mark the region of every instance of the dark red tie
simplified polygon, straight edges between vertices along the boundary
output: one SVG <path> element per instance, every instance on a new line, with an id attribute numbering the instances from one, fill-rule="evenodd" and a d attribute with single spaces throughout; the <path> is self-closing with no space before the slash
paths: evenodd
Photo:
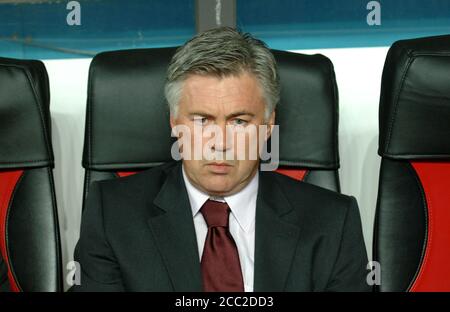
<path id="1" fill-rule="evenodd" d="M 227 203 L 220 202 L 211 200 L 207 200 L 200 210 L 208 226 L 208 230 L 202 256 L 201 265 L 203 284 L 203 289 L 208 292 L 215 291 L 229 292 L 233 291 L 238 292 L 244 292 L 243 280 L 237 247 L 230 233 L 228 224 L 230 209 Z"/>

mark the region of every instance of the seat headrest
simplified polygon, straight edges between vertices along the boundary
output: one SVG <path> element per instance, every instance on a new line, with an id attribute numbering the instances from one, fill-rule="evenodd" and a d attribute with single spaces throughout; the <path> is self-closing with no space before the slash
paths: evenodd
<path id="1" fill-rule="evenodd" d="M 276 109 L 276 124 L 280 126 L 280 164 L 292 166 L 320 169 L 339 169 L 338 138 L 338 91 L 333 64 L 328 58 L 320 54 L 310 55 L 273 50 L 279 71 L 281 88 L 280 102 Z"/>
<path id="2" fill-rule="evenodd" d="M 399 41 L 393 44 L 388 53 L 383 72 L 380 101 L 379 122 L 380 131 L 379 144 L 379 152 L 380 156 L 396 159 L 441 159 L 450 158 L 450 95 L 450 35 Z"/>
<path id="3" fill-rule="evenodd" d="M 53 154 L 51 140 L 51 124 L 49 108 L 49 87 L 48 76 L 44 65 L 41 61 L 0 58 L 0 169 L 21 168 L 27 168 L 47 166 L 53 167 Z"/>
<path id="4" fill-rule="evenodd" d="M 142 49 L 115 51 L 101 53 L 95 56 L 90 66 L 89 75 L 85 140 L 83 158 L 83 166 L 87 169 L 99 170 L 141 168 L 151 167 L 171 160 L 170 149 L 174 140 L 171 136 L 171 132 L 169 124 L 169 113 L 164 96 L 164 86 L 167 66 L 176 48 L 159 48 L 157 49 Z"/>
<path id="5" fill-rule="evenodd" d="M 169 114 L 163 90 L 168 63 L 175 52 L 177 48 L 158 48 L 115 51 L 101 53 L 95 56 L 90 66 L 85 141 L 83 159 L 83 165 L 86 169 L 97 170 L 107 170 L 147 168 L 172 160 L 170 152 L 174 139 L 170 137 Z M 273 51 L 278 63 L 282 88 L 281 101 L 277 109 L 277 124 L 280 124 L 280 165 L 328 169 L 337 169 L 339 164 L 337 138 L 338 116 L 338 101 L 337 90 L 333 67 L 329 59 L 321 55 L 305 55 L 280 51 Z"/>

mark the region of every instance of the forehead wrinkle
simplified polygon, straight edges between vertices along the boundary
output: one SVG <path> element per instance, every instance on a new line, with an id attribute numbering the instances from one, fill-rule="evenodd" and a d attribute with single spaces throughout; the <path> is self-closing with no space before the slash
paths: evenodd
<path id="1" fill-rule="evenodd" d="M 221 78 L 211 77 L 191 76 L 192 79 L 186 79 L 182 93 L 182 98 L 186 103 L 188 110 L 198 110 L 213 114 L 219 114 L 221 111 L 228 115 L 237 111 L 245 111 L 252 110 L 259 100 L 263 100 L 261 94 L 258 82 L 253 79 L 251 81 L 247 78 L 253 78 L 248 74 L 237 77 L 229 77 Z M 246 79 L 242 86 L 242 78 Z"/>

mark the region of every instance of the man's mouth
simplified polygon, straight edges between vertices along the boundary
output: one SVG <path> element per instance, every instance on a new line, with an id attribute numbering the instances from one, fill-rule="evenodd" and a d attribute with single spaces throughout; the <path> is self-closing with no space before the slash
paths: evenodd
<path id="1" fill-rule="evenodd" d="M 229 172 L 233 166 L 231 164 L 223 162 L 210 162 L 212 163 L 208 163 L 207 166 L 211 172 L 212 171 L 214 173 L 221 174 L 225 174 Z"/>
<path id="2" fill-rule="evenodd" d="M 223 166 L 232 166 L 231 164 L 223 162 L 211 162 L 213 163 L 208 163 L 208 165 Z"/>

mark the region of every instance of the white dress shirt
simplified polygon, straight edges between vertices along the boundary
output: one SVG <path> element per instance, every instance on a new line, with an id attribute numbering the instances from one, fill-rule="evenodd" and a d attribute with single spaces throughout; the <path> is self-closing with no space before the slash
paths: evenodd
<path id="1" fill-rule="evenodd" d="M 254 268 L 255 225 L 256 207 L 256 202 L 258 187 L 258 171 L 247 186 L 237 193 L 230 196 L 220 197 L 212 197 L 193 186 L 186 175 L 183 167 L 183 177 L 186 187 L 192 211 L 196 235 L 199 254 L 201 259 L 208 229 L 207 225 L 200 210 L 204 203 L 209 199 L 226 202 L 230 208 L 231 211 L 229 219 L 229 230 L 237 246 L 244 283 L 244 290 L 247 292 L 253 292 Z"/>

